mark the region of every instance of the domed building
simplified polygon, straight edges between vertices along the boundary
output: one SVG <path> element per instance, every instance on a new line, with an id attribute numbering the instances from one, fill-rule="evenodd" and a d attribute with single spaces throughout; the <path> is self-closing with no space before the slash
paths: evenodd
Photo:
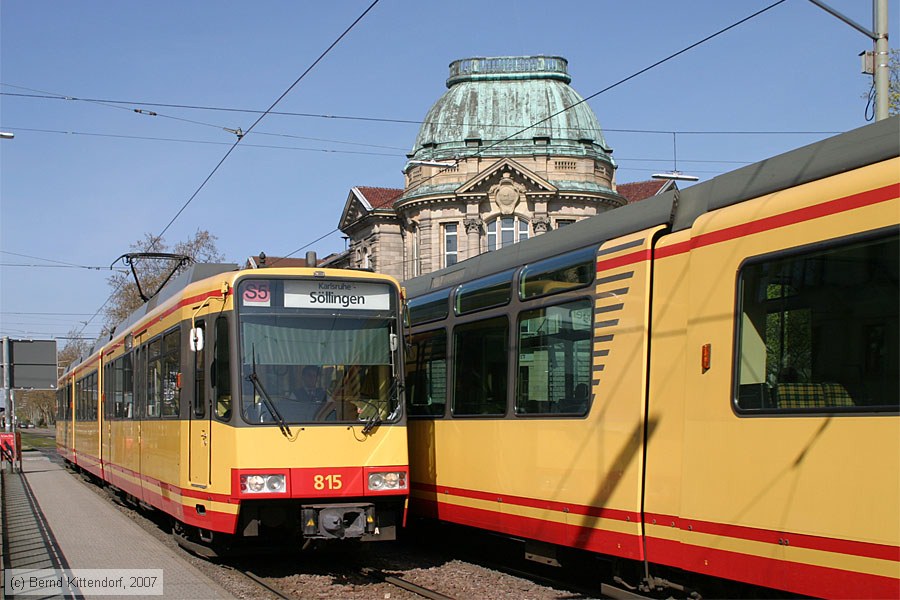
<path id="1" fill-rule="evenodd" d="M 565 58 L 548 56 L 515 57 L 469 58 L 451 62 L 446 93 L 429 109 L 404 168 L 404 189 L 354 187 L 350 193 L 338 226 L 349 239 L 348 251 L 332 265 L 374 269 L 405 280 L 526 239 L 628 203 L 615 189 L 615 164 L 593 111 L 571 86 Z"/>

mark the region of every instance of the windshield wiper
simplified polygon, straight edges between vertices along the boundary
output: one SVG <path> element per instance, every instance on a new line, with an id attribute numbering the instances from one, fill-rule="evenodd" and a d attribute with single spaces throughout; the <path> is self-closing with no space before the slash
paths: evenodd
<path id="1" fill-rule="evenodd" d="M 376 411 L 373 415 L 366 419 L 365 424 L 362 429 L 362 433 L 366 435 L 370 434 L 374 429 L 382 423 L 382 419 L 380 415 L 380 410 L 376 410 Z"/>
<path id="2" fill-rule="evenodd" d="M 292 435 L 290 428 L 283 417 L 275 406 L 257 374 L 256 365 L 255 345 L 253 351 L 252 370 L 248 378 L 253 384 L 255 389 L 262 398 L 267 408 L 277 423 L 281 432 L 285 437 L 290 439 Z"/>

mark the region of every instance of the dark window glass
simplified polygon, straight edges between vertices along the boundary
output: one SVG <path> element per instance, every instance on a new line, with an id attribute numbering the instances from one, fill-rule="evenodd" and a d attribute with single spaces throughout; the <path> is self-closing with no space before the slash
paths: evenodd
<path id="1" fill-rule="evenodd" d="M 232 416 L 232 402 L 229 335 L 228 322 L 225 317 L 219 317 L 216 322 L 215 359 L 214 380 L 216 391 L 216 417 L 227 422 Z"/>
<path id="2" fill-rule="evenodd" d="M 195 370 L 194 377 L 195 387 L 193 412 L 195 417 L 202 418 L 206 415 L 206 403 L 205 344 L 204 342 L 203 349 L 197 350 L 194 354 L 194 360 Z M 205 325 L 204 321 L 197 321 L 195 327 L 200 330 L 202 339 L 205 339 Z"/>
<path id="3" fill-rule="evenodd" d="M 590 396 L 592 347 L 591 334 L 591 300 L 578 301 L 524 312 L 520 315 L 519 324 L 518 372 L 516 398 L 516 414 L 585 415 L 588 409 Z"/>
<path id="4" fill-rule="evenodd" d="M 442 329 L 412 336 L 408 339 L 408 349 L 406 365 L 406 390 L 409 415 L 444 416 L 447 392 L 447 357 L 446 352 L 447 338 L 446 331 Z"/>
<path id="5" fill-rule="evenodd" d="M 532 264 L 525 267 L 520 277 L 520 298 L 525 299 L 562 292 L 586 286 L 594 280 L 596 269 L 596 253 L 597 249 L 592 247 L 580 250 Z"/>
<path id="6" fill-rule="evenodd" d="M 146 409 L 145 416 L 149 418 L 158 418 L 161 414 L 161 410 L 163 386 L 163 366 L 161 354 L 162 346 L 162 341 L 159 337 L 148 344 L 148 362 L 146 386 L 147 393 L 146 400 Z"/>
<path id="7" fill-rule="evenodd" d="M 114 419 L 118 419 L 124 417 L 124 357 L 120 357 L 114 361 L 107 370 L 107 382 L 109 391 L 106 398 L 107 408 L 107 414 Z"/>
<path id="8" fill-rule="evenodd" d="M 134 419 L 134 389 L 132 359 L 132 353 L 129 352 L 121 359 L 122 363 L 122 411 L 120 417 L 128 419 Z"/>
<path id="9" fill-rule="evenodd" d="M 162 417 L 175 417 L 179 415 L 181 381 L 180 342 L 180 329 L 175 329 L 164 336 L 164 354 L 162 358 L 163 377 L 162 382 Z"/>
<path id="10" fill-rule="evenodd" d="M 408 301 L 409 320 L 412 325 L 445 318 L 448 316 L 449 308 L 448 297 L 449 299 L 449 290 L 434 292 Z"/>
<path id="11" fill-rule="evenodd" d="M 464 314 L 496 306 L 500 306 L 508 303 L 511 299 L 512 281 L 514 271 L 510 270 L 473 281 L 459 286 L 456 297 L 456 314 Z"/>
<path id="12" fill-rule="evenodd" d="M 90 419 L 96 421 L 98 417 L 98 404 L 99 400 L 98 387 L 98 381 L 99 379 L 97 371 L 90 376 Z"/>
<path id="13" fill-rule="evenodd" d="M 900 402 L 900 365 L 898 329 L 900 243 L 896 235 L 887 238 L 853 243 L 756 261 L 744 265 L 739 274 L 740 319 L 738 336 L 739 350 L 737 405 L 739 409 L 751 411 L 850 412 L 871 410 L 896 411 Z"/>
<path id="14" fill-rule="evenodd" d="M 456 327 L 454 331 L 454 360 L 455 364 L 454 379 L 453 412 L 454 416 L 503 416 L 506 412 L 507 397 L 508 320 L 504 317 L 470 323 Z"/>

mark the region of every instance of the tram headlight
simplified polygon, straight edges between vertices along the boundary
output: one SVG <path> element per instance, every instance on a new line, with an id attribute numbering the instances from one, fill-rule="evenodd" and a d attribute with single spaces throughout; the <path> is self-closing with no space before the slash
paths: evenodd
<path id="1" fill-rule="evenodd" d="M 254 494 L 261 493 L 284 493 L 286 490 L 285 479 L 285 475 L 281 474 L 255 474 L 251 475 L 240 475 L 240 486 L 242 492 Z"/>
<path id="2" fill-rule="evenodd" d="M 407 489 L 406 472 L 388 471 L 390 472 L 371 472 L 368 476 L 368 489 L 372 491 Z"/>
<path id="3" fill-rule="evenodd" d="M 282 475 L 271 475 L 266 478 L 266 491 L 274 493 L 280 493 L 285 491 L 285 477 Z"/>

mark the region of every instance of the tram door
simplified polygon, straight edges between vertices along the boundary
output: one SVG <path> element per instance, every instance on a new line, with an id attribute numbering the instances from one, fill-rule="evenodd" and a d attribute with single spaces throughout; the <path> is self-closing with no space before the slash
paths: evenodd
<path id="1" fill-rule="evenodd" d="M 208 402 L 209 394 L 206 374 L 207 370 L 207 350 L 205 322 L 199 319 L 195 324 L 195 330 L 190 331 L 193 369 L 190 415 L 190 446 L 189 477 L 192 487 L 203 488 L 208 487 L 210 472 L 211 433 L 211 410 Z"/>

